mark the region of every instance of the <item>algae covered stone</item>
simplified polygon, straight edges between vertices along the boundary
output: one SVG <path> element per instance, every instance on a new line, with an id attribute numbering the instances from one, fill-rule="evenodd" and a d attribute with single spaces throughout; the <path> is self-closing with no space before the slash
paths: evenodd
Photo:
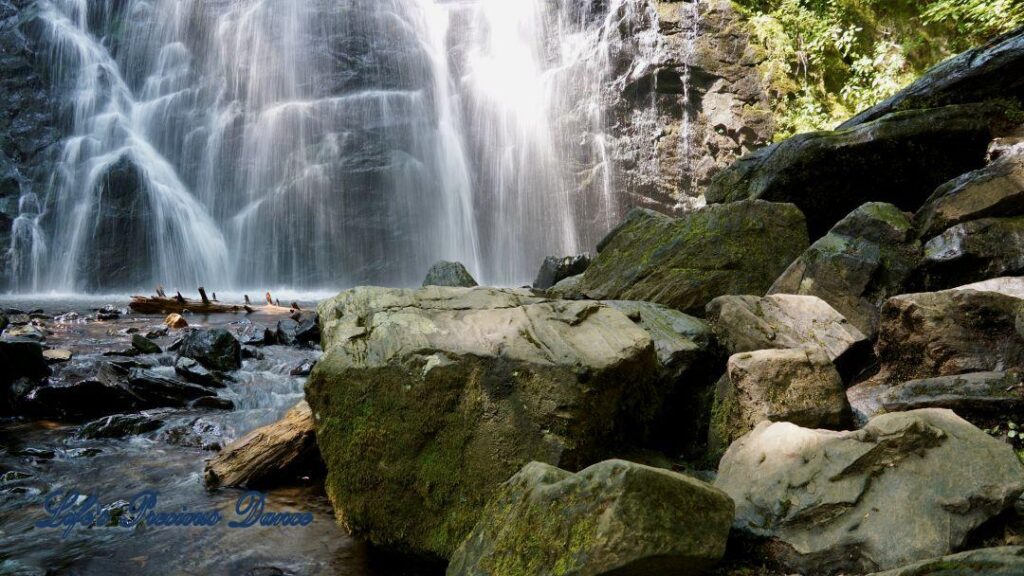
<path id="1" fill-rule="evenodd" d="M 764 294 L 775 280 L 809 245 L 803 214 L 792 205 L 755 201 L 747 201 L 725 205 L 711 206 L 674 218 L 639 210 L 632 211 L 623 223 L 599 244 L 599 253 L 582 277 L 578 290 L 592 299 L 640 300 L 658 303 L 689 313 L 702 314 L 707 301 L 725 294 Z"/>
<path id="2" fill-rule="evenodd" d="M 527 291 L 430 287 L 417 290 L 356 288 L 319 305 L 325 354 L 307 382 L 306 395 L 315 416 L 317 441 L 328 469 L 326 487 L 340 521 L 354 533 L 377 544 L 447 558 L 470 531 L 498 486 L 531 460 L 576 470 L 609 457 L 609 452 L 643 429 L 654 415 L 661 373 L 652 338 L 623 313 L 602 303 L 547 300 Z"/>
<path id="3" fill-rule="evenodd" d="M 459 262 L 439 261 L 432 266 L 428 271 L 422 285 L 427 286 L 468 287 L 474 287 L 478 285 L 477 281 L 473 277 L 463 264 Z"/>
<path id="4" fill-rule="evenodd" d="M 841 221 L 825 236 L 816 242 L 777 279 L 769 291 L 770 294 L 796 294 L 816 296 L 827 302 L 867 336 L 872 337 L 877 333 L 879 309 L 888 297 L 899 294 L 921 258 L 921 244 L 915 237 L 909 216 L 893 205 L 882 203 L 868 203 L 858 208 Z"/>
<path id="5" fill-rule="evenodd" d="M 677 473 L 619 460 L 598 463 L 575 474 L 543 463 L 531 462 L 502 486 L 493 500 L 485 509 L 479 522 L 454 555 L 447 571 L 448 576 L 515 576 L 538 574 L 684 576 L 700 574 L 723 556 L 733 515 L 733 501 L 723 492 L 700 481 Z"/>

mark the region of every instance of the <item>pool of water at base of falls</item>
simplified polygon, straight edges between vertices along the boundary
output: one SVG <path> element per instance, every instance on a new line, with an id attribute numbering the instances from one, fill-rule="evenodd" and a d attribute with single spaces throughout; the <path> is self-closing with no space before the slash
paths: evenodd
<path id="1" fill-rule="evenodd" d="M 203 481 L 204 463 L 214 452 L 171 444 L 163 432 L 201 418 L 220 434 L 214 439 L 224 445 L 253 429 L 274 422 L 302 398 L 305 378 L 289 375 L 294 367 L 319 355 L 317 350 L 278 346 L 262 347 L 263 359 L 248 359 L 219 395 L 235 402 L 234 410 L 177 409 L 160 411 L 163 428 L 123 439 L 80 439 L 75 436 L 80 423 L 22 419 L 0 419 L 0 574 L 175 574 L 220 574 L 254 576 L 325 574 L 368 576 L 437 574 L 438 568 L 376 550 L 352 538 L 338 526 L 320 480 L 312 479 L 298 485 L 267 490 L 266 511 L 313 513 L 309 526 L 229 528 L 227 522 L 238 519 L 235 506 L 245 491 L 237 489 L 206 490 Z M 94 495 L 105 505 L 150 490 L 158 493 L 158 511 L 221 512 L 222 521 L 213 527 L 75 527 L 65 536 L 61 528 L 39 528 L 36 523 L 48 517 L 43 506 L 48 495 L 71 490 Z M 129 314 L 118 320 L 63 323 L 49 322 L 48 346 L 72 350 L 76 361 L 102 360 L 104 351 L 128 348 L 131 327 L 143 332 L 162 323 L 163 317 Z M 90 311 L 112 301 L 10 298 L 0 296 L 0 308 L 43 309 L 48 316 L 76 310 L 85 319 Z M 222 326 L 241 318 L 233 315 L 189 316 L 191 325 Z M 165 347 L 174 339 L 172 334 L 157 341 Z"/>

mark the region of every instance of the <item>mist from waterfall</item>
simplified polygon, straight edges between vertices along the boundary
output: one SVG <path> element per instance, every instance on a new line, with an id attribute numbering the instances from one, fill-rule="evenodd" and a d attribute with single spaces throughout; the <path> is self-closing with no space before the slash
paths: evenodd
<path id="1" fill-rule="evenodd" d="M 513 285 L 529 282 L 544 256 L 573 254 L 590 248 L 619 217 L 603 96 L 610 72 L 609 52 L 620 39 L 624 22 L 658 24 L 647 1 L 633 0 L 549 2 L 542 0 L 39 0 L 42 35 L 67 128 L 60 159 L 45 197 L 30 201 L 15 224 L 16 286 L 21 291 L 147 288 L 159 283 L 171 288 L 341 287 L 359 284 L 416 285 L 434 260 L 461 260 L 484 284 Z"/>

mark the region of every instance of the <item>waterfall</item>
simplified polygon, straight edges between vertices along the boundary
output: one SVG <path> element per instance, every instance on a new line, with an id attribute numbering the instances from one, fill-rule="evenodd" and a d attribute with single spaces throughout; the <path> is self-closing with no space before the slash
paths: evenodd
<path id="1" fill-rule="evenodd" d="M 38 0 L 47 65 L 63 106 L 66 138 L 47 193 L 15 222 L 19 287 L 24 290 L 97 290 L 208 285 L 220 288 L 334 288 L 359 284 L 416 285 L 434 260 L 461 260 L 482 282 L 510 286 L 530 281 L 544 256 L 573 254 L 589 249 L 622 215 L 605 107 L 610 79 L 617 73 L 609 55 L 634 20 L 653 10 L 646 0 L 581 1 L 513 0 Z"/>

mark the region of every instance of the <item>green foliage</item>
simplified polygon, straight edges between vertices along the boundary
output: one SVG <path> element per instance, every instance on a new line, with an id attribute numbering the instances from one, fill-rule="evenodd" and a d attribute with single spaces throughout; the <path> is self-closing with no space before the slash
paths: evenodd
<path id="1" fill-rule="evenodd" d="M 772 99 L 777 125 L 777 140 L 796 133 L 831 128 L 858 112 L 892 95 L 932 66 L 957 53 L 1024 24 L 1024 3 L 1015 0 L 738 0 L 750 18 L 753 40 L 765 56 L 761 71 Z"/>

